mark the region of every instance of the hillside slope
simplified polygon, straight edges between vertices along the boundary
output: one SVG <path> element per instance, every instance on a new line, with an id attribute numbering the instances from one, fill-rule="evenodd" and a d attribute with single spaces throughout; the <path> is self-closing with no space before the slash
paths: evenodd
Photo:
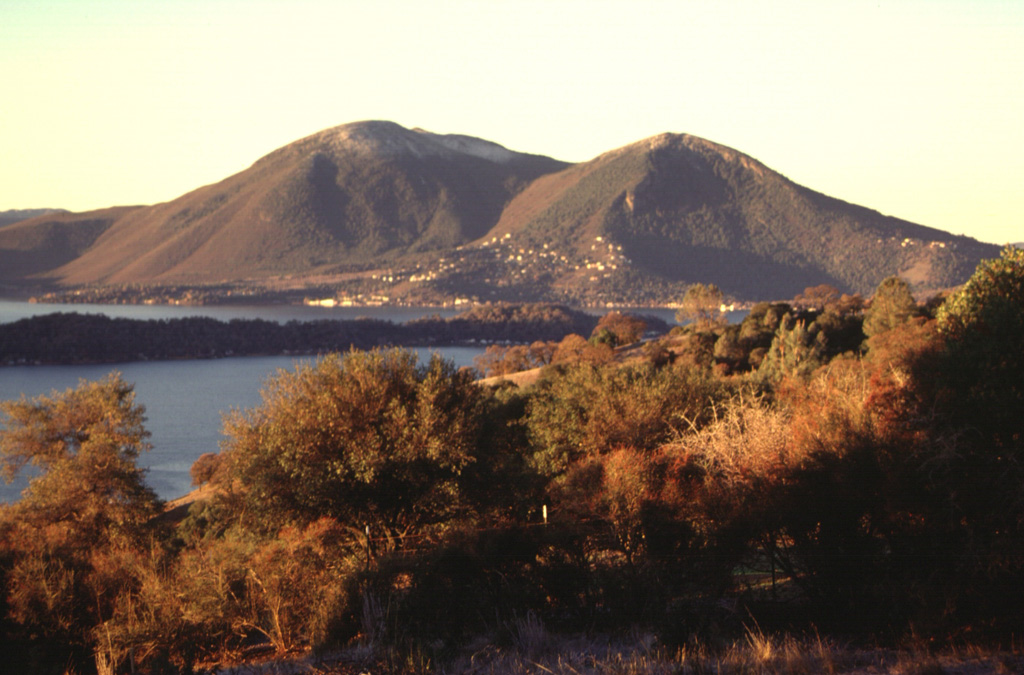
<path id="1" fill-rule="evenodd" d="M 489 237 L 509 236 L 529 247 L 546 243 L 622 271 L 672 282 L 713 282 L 736 298 L 791 297 L 808 286 L 827 282 L 845 291 L 870 293 L 884 277 L 894 274 L 905 276 L 922 292 L 952 286 L 967 278 L 980 258 L 997 255 L 999 248 L 891 217 L 820 194 L 798 185 L 742 153 L 690 135 L 663 134 L 605 154 L 593 160 L 538 179 L 511 202 Z M 583 283 L 562 277 L 562 284 Z"/>
<path id="2" fill-rule="evenodd" d="M 89 249 L 113 224 L 140 207 L 116 207 L 80 214 L 53 212 L 0 226 L 0 282 L 12 283 L 31 278 L 42 281 L 52 277 L 57 268 L 75 260 Z"/>
<path id="3" fill-rule="evenodd" d="M 55 272 L 67 284 L 143 282 L 206 282 L 321 272 L 342 265 L 360 265 L 398 255 L 450 248 L 480 236 L 496 223 L 508 199 L 537 176 L 566 166 L 548 158 L 515 153 L 493 143 L 467 137 L 437 135 L 387 122 L 359 122 L 326 130 L 270 153 L 245 171 L 167 203 L 141 209 L 122 218 L 100 236 L 93 247 Z"/>
<path id="4" fill-rule="evenodd" d="M 39 208 L 37 209 L 15 209 L 0 211 L 0 227 L 12 224 L 18 222 L 35 218 L 40 216 L 51 215 L 62 213 L 67 213 L 67 211 L 62 209 Z"/>

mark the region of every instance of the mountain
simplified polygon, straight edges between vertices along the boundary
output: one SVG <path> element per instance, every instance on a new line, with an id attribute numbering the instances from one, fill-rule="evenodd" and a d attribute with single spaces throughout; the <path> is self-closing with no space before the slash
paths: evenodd
<path id="1" fill-rule="evenodd" d="M 811 285 L 827 283 L 843 290 L 869 294 L 885 276 L 900 274 L 923 293 L 959 284 L 971 274 L 979 259 L 999 254 L 996 247 L 888 216 L 820 194 L 798 185 L 754 159 L 732 149 L 690 135 L 662 134 L 605 154 L 593 160 L 538 179 L 511 202 L 491 234 L 500 240 L 508 234 L 530 248 L 540 243 L 581 254 L 606 267 L 628 259 L 630 273 L 673 282 L 715 282 L 730 296 L 789 298 Z"/>
<path id="2" fill-rule="evenodd" d="M 476 238 L 493 226 L 509 198 L 543 173 L 563 168 L 565 164 L 549 158 L 512 152 L 494 143 L 463 136 L 435 134 L 386 122 L 360 122 L 333 128 L 292 143 L 260 159 L 249 168 L 214 185 L 203 187 L 173 201 L 130 212 L 102 232 L 90 249 L 52 272 L 64 284 L 128 283 L 137 282 L 192 283 L 318 273 L 409 254 L 448 249 Z"/>
<path id="3" fill-rule="evenodd" d="M 315 283 L 316 292 L 357 299 L 368 297 L 439 303 L 458 297 L 482 300 L 558 301 L 583 304 L 662 303 L 678 298 L 692 282 L 713 282 L 737 300 L 790 298 L 807 287 L 827 282 L 845 292 L 870 293 L 884 277 L 899 273 L 921 294 L 957 285 L 968 277 L 980 259 L 999 255 L 997 247 L 887 216 L 807 189 L 738 151 L 690 135 L 662 134 L 572 165 L 546 157 L 518 153 L 483 139 L 434 133 L 374 120 L 344 125 L 315 134 L 270 153 L 244 171 L 166 203 L 77 214 L 46 215 L 0 227 L 0 282 L 77 286 L 267 284 L 287 278 L 296 288 Z"/>

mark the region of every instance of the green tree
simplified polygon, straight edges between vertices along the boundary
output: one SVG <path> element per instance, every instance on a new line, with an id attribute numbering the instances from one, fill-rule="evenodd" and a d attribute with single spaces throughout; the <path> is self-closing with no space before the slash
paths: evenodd
<path id="1" fill-rule="evenodd" d="M 1024 352 L 1021 348 L 1021 338 L 1024 334 L 1024 250 L 1008 246 L 997 259 L 983 261 L 961 289 L 946 299 L 937 312 L 938 330 L 946 338 L 948 352 L 947 371 L 949 388 L 958 394 L 959 405 L 953 412 L 961 423 L 980 430 L 988 437 L 1003 447 L 1015 447 L 1018 452 L 1024 449 Z"/>
<path id="2" fill-rule="evenodd" d="M 723 295 L 720 289 L 714 284 L 696 283 L 688 288 L 685 294 L 680 308 L 677 312 L 676 319 L 681 323 L 692 321 L 698 330 L 706 330 L 713 326 L 720 315 L 720 310 L 723 299 Z"/>
<path id="3" fill-rule="evenodd" d="M 825 362 L 825 334 L 819 331 L 811 317 L 787 315 L 781 322 L 774 338 L 759 367 L 759 374 L 770 379 L 779 379 L 785 376 L 807 377 Z"/>
<path id="4" fill-rule="evenodd" d="M 898 277 L 893 276 L 885 279 L 879 284 L 872 298 L 863 323 L 863 331 L 866 336 L 870 337 L 892 329 L 908 320 L 916 312 L 917 306 L 914 298 L 906 281 Z"/>
<path id="5" fill-rule="evenodd" d="M 286 523 L 306 524 L 322 517 L 333 517 L 341 522 L 398 531 L 446 521 L 470 509 L 466 487 L 477 462 L 481 410 L 486 396 L 468 371 L 462 371 L 435 355 L 426 366 L 417 367 L 415 353 L 400 349 L 332 355 L 271 379 L 262 393 L 264 403 L 256 409 L 232 415 L 226 422 L 225 479 L 251 528 L 275 531 Z"/>
<path id="6" fill-rule="evenodd" d="M 955 293 L 948 298 L 938 310 L 939 330 L 955 342 L 994 338 L 1007 339 L 1024 323 L 1024 250 L 1009 245 L 1001 253 L 1000 258 L 984 261 L 979 264 L 971 278 Z"/>
<path id="7" fill-rule="evenodd" d="M 938 308 L 937 326 L 946 343 L 942 363 L 929 374 L 941 384 L 939 404 L 957 442 L 955 453 L 936 453 L 946 479 L 950 520 L 959 526 L 966 565 L 957 570 L 957 584 L 963 586 L 962 597 L 969 603 L 1014 622 L 1012 604 L 1024 597 L 1024 465 L 1024 349 L 1020 348 L 1024 327 L 1024 250 L 1007 246 L 999 258 L 982 261 L 968 281 Z"/>

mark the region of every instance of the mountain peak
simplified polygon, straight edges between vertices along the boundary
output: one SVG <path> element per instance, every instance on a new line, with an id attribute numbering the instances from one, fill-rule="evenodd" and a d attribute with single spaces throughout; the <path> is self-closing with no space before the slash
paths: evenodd
<path id="1" fill-rule="evenodd" d="M 681 133 L 666 132 L 646 138 L 627 146 L 623 150 L 628 149 L 651 152 L 663 150 L 678 150 L 683 149 L 703 155 L 717 156 L 729 162 L 738 162 L 749 168 L 756 166 L 762 169 L 767 168 L 750 156 L 724 145 L 694 135 Z"/>
<path id="2" fill-rule="evenodd" d="M 388 121 L 371 120 L 346 124 L 323 131 L 307 139 L 325 144 L 338 151 L 381 156 L 413 156 L 418 158 L 440 156 L 470 156 L 501 164 L 507 163 L 522 155 L 493 142 L 465 135 L 451 134 L 438 134 L 420 128 L 408 129 L 396 123 Z"/>

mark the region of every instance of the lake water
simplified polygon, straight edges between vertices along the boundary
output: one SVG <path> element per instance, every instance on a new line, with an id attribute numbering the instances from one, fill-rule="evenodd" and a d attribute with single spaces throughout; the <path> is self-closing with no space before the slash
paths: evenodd
<path id="1" fill-rule="evenodd" d="M 138 464 L 148 468 L 147 481 L 163 499 L 173 499 L 190 491 L 189 467 L 201 454 L 219 450 L 223 414 L 231 410 L 251 408 L 259 404 L 261 383 L 281 369 L 293 370 L 295 357 L 240 357 L 225 359 L 159 362 L 136 362 L 113 365 L 23 366 L 0 368 L 0 400 L 16 399 L 23 395 L 30 397 L 75 387 L 80 380 L 98 380 L 112 371 L 119 371 L 125 380 L 135 384 L 136 401 L 147 408 L 147 428 L 151 433 L 152 451 L 141 457 Z M 0 300 L 0 324 L 54 312 L 94 313 L 133 319 L 159 319 L 204 316 L 226 321 L 235 318 L 260 318 L 282 322 L 295 320 L 375 318 L 400 322 L 435 314 L 449 317 L 457 312 L 450 308 L 375 307 L 335 308 L 292 306 L 245 307 L 239 306 L 59 305 Z M 474 358 L 484 351 L 482 347 L 449 347 L 433 349 L 459 366 L 472 366 Z M 0 501 L 14 501 L 27 483 L 23 480 L 7 485 L 0 482 Z M 673 323 L 674 309 L 631 310 L 651 314 Z M 421 362 L 429 358 L 431 349 L 417 349 Z M 587 310 L 598 315 L 606 314 L 607 309 Z"/>
<path id="2" fill-rule="evenodd" d="M 248 306 L 239 305 L 215 306 L 63 304 L 32 303 L 0 299 L 0 323 L 11 322 L 24 318 L 59 312 L 76 312 L 86 314 L 103 314 L 113 318 L 148 319 L 186 318 L 195 316 L 215 318 L 224 321 L 238 318 L 245 319 L 259 318 L 284 323 L 291 320 L 306 321 L 322 319 L 349 320 L 361 318 L 370 318 L 401 322 L 434 315 L 449 317 L 463 311 L 448 307 L 326 307 L 290 305 Z M 654 316 L 671 325 L 675 324 L 676 309 L 665 307 L 650 308 L 585 308 L 581 310 L 599 317 L 613 310 Z M 737 310 L 726 314 L 729 323 L 739 322 L 749 311 Z"/>
<path id="3" fill-rule="evenodd" d="M 233 319 L 253 319 L 257 318 L 284 323 L 291 320 L 306 321 L 322 319 L 347 320 L 365 317 L 400 322 L 437 314 L 443 317 L 453 316 L 461 310 L 441 307 L 324 307 L 297 305 L 279 305 L 257 306 L 230 305 L 222 306 L 63 304 L 33 303 L 0 299 L 0 323 L 12 322 L 23 318 L 59 312 L 75 312 L 83 314 L 101 314 L 114 318 L 125 318 L 145 320 L 196 317 L 208 317 L 226 321 Z"/>

